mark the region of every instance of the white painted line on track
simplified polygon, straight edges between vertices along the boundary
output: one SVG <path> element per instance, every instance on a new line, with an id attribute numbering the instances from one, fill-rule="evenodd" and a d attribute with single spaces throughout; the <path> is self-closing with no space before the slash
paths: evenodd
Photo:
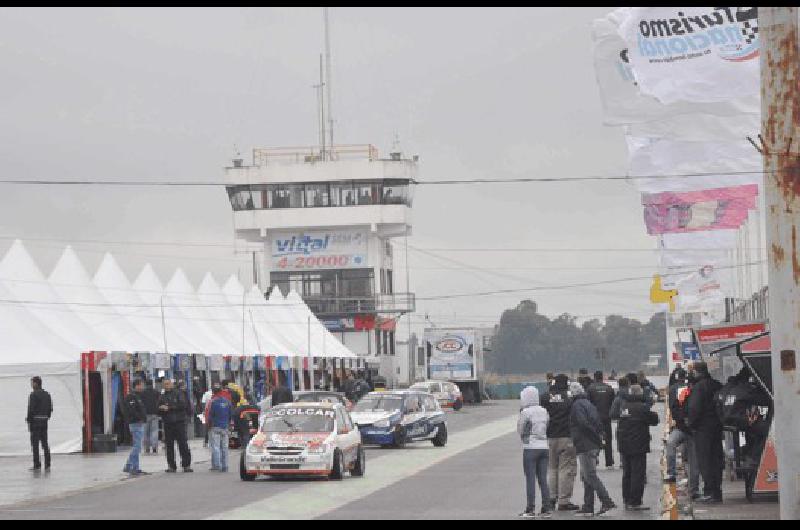
<path id="1" fill-rule="evenodd" d="M 393 451 L 380 457 L 374 466 L 370 466 L 371 459 L 367 458 L 366 473 L 362 479 L 346 475 L 343 481 L 315 481 L 298 488 L 271 496 L 266 499 L 213 515 L 207 519 L 238 519 L 259 520 L 282 519 L 314 519 L 416 474 L 449 458 L 515 431 L 517 418 L 516 414 L 458 433 L 449 434 L 447 445 L 443 448 L 436 448 L 429 442 L 419 442 L 409 445 L 407 449 Z M 252 486 L 260 487 L 257 480 Z"/>

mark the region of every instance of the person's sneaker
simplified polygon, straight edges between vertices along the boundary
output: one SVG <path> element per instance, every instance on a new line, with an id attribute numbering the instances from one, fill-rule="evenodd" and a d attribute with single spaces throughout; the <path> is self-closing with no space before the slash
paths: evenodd
<path id="1" fill-rule="evenodd" d="M 169 468 L 165 470 L 165 472 L 170 473 L 176 473 L 177 471 L 177 470 L 173 468 Z"/>
<path id="2" fill-rule="evenodd" d="M 559 504 L 557 509 L 559 510 L 557 511 L 569 511 L 580 510 L 580 507 L 572 503 L 567 503 L 565 504 Z"/>
<path id="3" fill-rule="evenodd" d="M 529 519 L 531 519 L 535 517 L 535 511 L 533 510 L 527 510 L 526 508 L 526 510 L 520 513 L 518 517 Z"/>
<path id="4" fill-rule="evenodd" d="M 640 505 L 630 505 L 627 510 L 634 511 L 646 511 L 650 510 L 650 506 Z"/>
<path id="5" fill-rule="evenodd" d="M 615 467 L 612 463 L 611 465 L 607 465 L 606 468 L 608 470 L 614 470 L 615 468 Z"/>
<path id="6" fill-rule="evenodd" d="M 184 473 L 192 473 L 193 471 L 194 470 L 190 467 L 184 467 L 183 470 Z"/>
<path id="7" fill-rule="evenodd" d="M 705 504 L 719 504 L 723 502 L 722 498 L 721 497 L 711 496 L 701 496 L 697 501 L 697 502 Z"/>
<path id="8" fill-rule="evenodd" d="M 607 503 L 609 504 L 603 504 L 600 509 L 597 513 L 598 516 L 602 516 L 611 510 L 618 508 L 616 504 L 612 502 Z"/>
<path id="9" fill-rule="evenodd" d="M 590 517 L 594 516 L 594 512 L 593 509 L 587 508 L 579 508 L 574 514 L 574 516 L 586 517 Z"/>
<path id="10" fill-rule="evenodd" d="M 41 471 L 41 466 L 34 466 L 30 468 L 29 467 L 29 471 L 34 471 L 32 472 Z"/>
<path id="11" fill-rule="evenodd" d="M 548 509 L 542 508 L 542 509 L 539 514 L 538 518 L 543 518 L 545 519 L 550 518 L 553 516 L 552 511 Z"/>

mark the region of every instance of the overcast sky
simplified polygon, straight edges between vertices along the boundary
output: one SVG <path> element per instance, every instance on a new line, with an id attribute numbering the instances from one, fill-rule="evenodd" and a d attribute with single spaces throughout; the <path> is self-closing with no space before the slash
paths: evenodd
<path id="1" fill-rule="evenodd" d="M 323 41 L 321 8 L 118 9 L 0 8 L 0 157 L 4 179 L 154 179 L 219 181 L 236 148 L 249 160 L 252 147 L 315 144 L 317 137 L 315 84 Z M 332 8 L 330 11 L 336 141 L 374 144 L 386 154 L 396 133 L 404 152 L 420 155 L 421 180 L 537 176 L 617 175 L 626 172 L 626 154 L 621 130 L 601 126 L 601 108 L 592 63 L 591 22 L 614 8 Z M 461 252 L 434 256 L 411 251 L 411 289 L 421 297 L 652 275 L 656 265 L 653 239 L 646 235 L 638 193 L 623 182 L 422 186 L 415 189 L 411 246 L 422 249 L 511 247 L 642 249 L 638 252 Z M 151 261 L 165 283 L 176 266 L 182 266 L 196 284 L 204 271 L 250 277 L 249 256 L 236 255 L 230 247 L 185 247 L 88 244 L 77 240 L 233 242 L 232 212 L 223 188 L 180 188 L 36 187 L 1 185 L 0 250 L 5 251 L 12 237 L 48 239 L 26 243 L 47 275 L 67 241 L 71 241 L 92 274 L 105 249 L 113 250 L 131 276 Z M 439 325 L 490 323 L 523 298 L 534 298 L 545 314 L 650 316 L 647 279 L 607 286 L 418 303 L 417 322 L 427 313 Z M 397 290 L 405 290 L 402 252 L 397 253 Z M 463 264 L 491 271 L 464 270 Z"/>

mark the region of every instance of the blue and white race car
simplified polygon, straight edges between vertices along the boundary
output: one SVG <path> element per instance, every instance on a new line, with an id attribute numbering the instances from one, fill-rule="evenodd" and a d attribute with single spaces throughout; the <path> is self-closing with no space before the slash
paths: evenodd
<path id="1" fill-rule="evenodd" d="M 447 433 L 446 416 L 440 407 L 435 397 L 429 393 L 412 390 L 400 390 L 385 392 L 372 392 L 366 395 L 356 404 L 351 412 L 352 419 L 358 426 L 364 444 L 401 447 L 408 442 L 423 440 L 430 440 L 436 448 L 444 446 L 447 441 Z"/>

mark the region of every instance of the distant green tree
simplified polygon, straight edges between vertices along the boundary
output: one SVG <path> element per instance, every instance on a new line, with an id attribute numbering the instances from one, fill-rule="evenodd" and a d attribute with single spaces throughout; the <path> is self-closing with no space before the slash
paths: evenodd
<path id="1" fill-rule="evenodd" d="M 536 302 L 524 299 L 515 308 L 504 311 L 496 328 L 492 351 L 488 353 L 485 362 L 488 370 L 501 374 L 529 373 L 550 371 L 572 373 L 581 368 L 595 370 L 603 367 L 603 363 L 596 355 L 597 348 L 605 348 L 607 353 L 605 366 L 607 370 L 615 369 L 619 372 L 638 369 L 642 362 L 648 360 L 650 355 L 664 354 L 664 313 L 656 314 L 646 323 L 616 315 L 608 315 L 603 323 L 597 319 L 585 321 L 579 328 L 576 317 L 565 313 L 551 320 L 547 316 L 539 314 Z"/>

